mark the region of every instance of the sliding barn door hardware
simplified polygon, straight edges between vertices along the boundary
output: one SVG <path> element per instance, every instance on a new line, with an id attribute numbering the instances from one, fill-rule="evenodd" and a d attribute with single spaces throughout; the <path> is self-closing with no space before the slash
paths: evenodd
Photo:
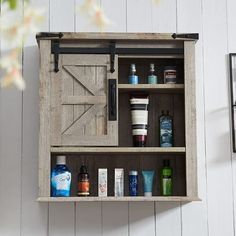
<path id="1" fill-rule="evenodd" d="M 58 40 L 54 40 L 53 42 L 52 40 L 52 44 L 51 46 L 52 52 L 54 55 L 54 72 L 56 72 L 56 74 L 59 70 L 58 66 L 59 62 L 60 46 L 60 44 Z"/>
<path id="2" fill-rule="evenodd" d="M 63 33 L 59 32 L 60 33 L 46 32 L 41 32 L 36 35 L 36 39 L 47 38 L 57 38 L 61 39 L 63 37 Z"/>
<path id="3" fill-rule="evenodd" d="M 191 39 L 198 40 L 199 38 L 199 34 L 197 33 L 183 34 L 178 34 L 174 33 L 173 35 L 172 33 L 172 38 L 175 39 L 180 39 L 178 38 L 185 39 Z"/>
<path id="4" fill-rule="evenodd" d="M 116 43 L 114 42 L 110 42 L 108 47 L 61 47 L 60 44 L 59 40 L 53 39 L 51 42 L 51 53 L 54 54 L 54 71 L 57 72 L 59 71 L 59 54 L 106 54 L 110 55 L 110 72 L 113 73 L 115 72 L 115 55 L 183 55 L 184 53 L 184 49 L 182 48 L 126 48 L 116 47 Z"/>
<path id="5" fill-rule="evenodd" d="M 109 46 L 110 48 L 110 72 L 113 73 L 115 72 L 115 58 L 116 50 L 116 46 L 115 42 L 111 42 Z"/>

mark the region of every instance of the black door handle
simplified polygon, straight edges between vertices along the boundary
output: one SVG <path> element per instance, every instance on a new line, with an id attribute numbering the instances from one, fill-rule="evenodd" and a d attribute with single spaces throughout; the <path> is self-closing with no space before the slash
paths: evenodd
<path id="1" fill-rule="evenodd" d="M 117 119 L 117 90 L 116 79 L 109 79 L 108 82 L 108 119 L 111 121 L 116 121 Z"/>

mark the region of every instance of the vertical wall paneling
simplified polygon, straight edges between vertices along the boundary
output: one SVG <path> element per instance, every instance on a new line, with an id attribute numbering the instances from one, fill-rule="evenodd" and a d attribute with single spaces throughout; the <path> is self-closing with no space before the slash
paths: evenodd
<path id="1" fill-rule="evenodd" d="M 153 32 L 164 33 L 175 33 L 176 31 L 176 1 L 170 0 L 162 0 L 157 3 L 153 3 L 152 10 L 152 16 Z"/>
<path id="2" fill-rule="evenodd" d="M 74 30 L 75 8 L 74 0 L 67 0 L 66 2 L 63 0 L 50 0 L 50 31 L 55 32 L 73 32 Z"/>
<path id="3" fill-rule="evenodd" d="M 106 27 L 105 30 L 105 31 L 110 32 L 125 32 L 126 30 L 126 0 L 113 1 L 109 0 L 101 0 L 101 5 L 105 13 L 111 22 L 111 24 Z"/>
<path id="4" fill-rule="evenodd" d="M 181 218 L 180 203 L 162 202 L 155 203 L 156 223 L 156 235 L 166 235 L 164 236 L 174 235 L 178 236 L 181 235 Z M 167 0 L 165 1 L 159 1 L 159 3 L 153 3 L 152 8 L 152 12 L 153 32 L 162 33 L 172 33 L 176 32 L 176 1 Z M 172 227 L 166 227 L 166 222 L 171 222 Z"/>
<path id="5" fill-rule="evenodd" d="M 203 59 L 202 48 L 203 44 L 202 23 L 201 1 L 188 0 L 178 1 L 177 10 L 177 24 L 178 32 L 195 32 L 199 33 L 200 37 L 196 44 L 196 56 L 195 54 L 196 62 L 196 96 L 197 124 L 197 146 L 198 168 L 198 185 L 199 195 L 203 202 L 199 202 L 192 204 L 188 204 L 182 205 L 182 216 L 183 236 L 187 235 L 191 235 L 195 233 L 199 235 L 208 235 L 207 220 L 206 183 L 205 151 L 205 136 L 204 121 L 204 107 L 203 64 Z M 193 222 L 191 218 L 193 214 L 199 219 Z"/>
<path id="6" fill-rule="evenodd" d="M 75 235 L 75 219 L 74 221 L 75 213 L 75 204 L 73 203 L 61 204 L 49 204 L 49 236 L 54 235 L 65 235 L 65 233 L 70 236 Z M 70 0 L 66 1 L 66 3 L 62 0 L 50 0 L 50 31 L 54 32 L 56 31 L 75 32 L 75 0 Z M 56 227 L 63 229 L 59 231 Z M 65 232 L 64 230 L 63 228 L 65 228 Z"/>
<path id="7" fill-rule="evenodd" d="M 92 18 L 88 13 L 88 11 L 84 10 L 83 6 L 86 1 L 84 0 L 75 0 L 76 4 L 76 8 L 75 10 L 76 14 L 75 18 L 76 28 L 76 32 L 97 32 L 101 30 L 97 28 L 95 24 L 95 20 L 94 15 L 95 17 L 94 13 Z M 96 5 L 100 6 L 101 0 L 93 0 L 93 1 Z M 88 0 L 87 2 L 89 2 Z"/>
<path id="8" fill-rule="evenodd" d="M 229 236 L 234 235 L 233 220 L 233 207 L 232 184 L 231 154 L 229 124 L 229 114 L 228 91 L 226 59 L 227 49 L 227 20 L 226 1 L 202 1 L 203 5 L 203 26 L 204 48 L 204 73 L 205 95 L 205 116 L 206 138 L 207 175 L 207 190 L 208 212 L 209 234 L 214 236 L 227 235 Z"/>
<path id="9" fill-rule="evenodd" d="M 120 203 L 119 202 L 115 203 L 103 202 L 102 207 L 103 227 L 102 225 L 103 236 L 120 236 L 120 235 L 124 236 L 128 236 L 128 202 Z"/>
<path id="10" fill-rule="evenodd" d="M 74 222 L 75 216 L 75 212 L 74 210 L 75 208 L 73 203 L 61 203 L 63 204 L 57 203 L 50 203 L 49 220 L 49 226 L 50 224 L 49 231 L 49 236 L 65 236 L 63 235 L 70 236 L 75 236 L 75 226 Z"/>
<path id="11" fill-rule="evenodd" d="M 151 32 L 153 31 L 152 18 L 152 1 L 150 0 L 127 0 L 127 31 L 130 32 Z"/>
<path id="12" fill-rule="evenodd" d="M 154 202 L 130 202 L 129 205 L 129 235 L 132 236 L 141 236 L 146 235 L 151 236 L 155 236 L 156 234 L 155 229 L 156 231 L 155 214 Z"/>
<path id="13" fill-rule="evenodd" d="M 181 214 L 180 203 L 176 203 L 160 202 L 161 203 L 156 203 L 156 235 L 171 236 L 182 236 L 181 231 Z M 170 227 L 166 226 L 168 225 L 172 227 Z"/>
<path id="14" fill-rule="evenodd" d="M 20 235 L 21 205 L 21 176 L 22 140 L 22 92 L 18 90 L 14 87 L 7 89 L 0 89 L 0 190 L 0 235 Z M 0 38 L 1 42 L 0 54 L 3 55 L 8 52 L 10 49 L 8 44 Z M 19 19 L 16 20 L 21 20 L 22 16 L 22 1 L 19 1 Z"/>
<path id="15" fill-rule="evenodd" d="M 88 236 L 102 236 L 102 212 L 101 203 L 97 202 L 91 202 L 85 203 L 87 202 L 82 202 L 77 204 L 76 211 L 76 235 L 81 236 L 85 235 Z"/>
<path id="16" fill-rule="evenodd" d="M 236 30 L 235 32 L 236 24 L 235 17 L 236 5 L 236 1 L 232 0 L 228 0 L 227 3 L 227 16 L 228 34 L 228 53 L 236 53 L 236 46 L 235 42 L 236 38 Z M 234 226 L 236 222 L 235 216 L 236 208 L 236 198 L 235 200 L 236 193 L 236 189 L 235 185 L 236 181 L 236 155 L 234 152 L 232 155 L 233 179 L 233 183 L 234 195 Z M 229 79 L 229 75 L 228 73 L 228 77 Z M 232 151 L 232 146 L 231 149 Z M 231 120 L 230 121 L 231 123 Z"/>
<path id="17" fill-rule="evenodd" d="M 43 236 L 47 236 L 48 210 L 48 204 L 39 204 L 36 200 L 38 196 L 38 177 L 36 173 L 38 173 L 38 149 L 39 117 L 39 112 L 38 114 L 39 104 L 39 52 L 35 37 L 35 35 L 31 35 L 24 45 L 23 70 L 23 75 L 27 85 L 26 89 L 23 93 L 23 123 L 22 130 L 23 134 L 22 145 L 22 200 L 21 235 L 30 236 L 34 231 L 34 235 Z M 41 1 L 35 0 L 30 3 L 36 7 L 45 6 L 44 22 L 41 26 L 41 31 L 48 31 L 49 29 L 48 11 L 49 1 L 47 0 Z"/>

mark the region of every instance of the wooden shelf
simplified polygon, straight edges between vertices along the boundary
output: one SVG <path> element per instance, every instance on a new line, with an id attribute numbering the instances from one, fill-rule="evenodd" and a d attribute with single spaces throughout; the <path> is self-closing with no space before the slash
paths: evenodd
<path id="1" fill-rule="evenodd" d="M 119 91 L 123 92 L 136 91 L 144 91 L 155 92 L 164 93 L 168 92 L 169 93 L 184 92 L 184 84 L 118 84 L 118 87 Z"/>
<path id="2" fill-rule="evenodd" d="M 135 201 L 138 202 L 147 201 L 151 202 L 155 201 L 162 202 L 187 202 L 196 201 L 200 201 L 202 200 L 197 197 L 177 196 L 164 197 L 160 196 L 147 197 L 141 196 L 137 196 L 139 197 L 39 197 L 36 201 L 43 202 L 127 202 L 131 202 Z"/>
<path id="3" fill-rule="evenodd" d="M 146 147 L 142 148 L 136 147 L 51 147 L 51 152 L 54 153 L 79 153 L 84 154 L 88 153 L 89 154 L 94 153 L 98 154 L 103 153 L 111 153 L 116 154 L 127 153 L 185 153 L 186 150 L 185 147 L 171 147 L 167 148 L 163 147 Z"/>

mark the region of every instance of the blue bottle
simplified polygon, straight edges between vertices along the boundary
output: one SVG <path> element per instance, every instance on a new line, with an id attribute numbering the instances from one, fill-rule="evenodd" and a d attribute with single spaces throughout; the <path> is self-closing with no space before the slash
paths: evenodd
<path id="1" fill-rule="evenodd" d="M 70 196 L 71 180 L 71 173 L 67 167 L 66 164 L 66 157 L 64 156 L 57 156 L 57 162 L 56 167 L 52 170 L 51 177 L 51 187 L 52 197 L 68 197 Z"/>
<path id="2" fill-rule="evenodd" d="M 129 84 L 138 84 L 139 83 L 139 79 L 137 75 L 136 74 L 136 68 L 135 64 L 131 64 L 130 69 L 130 74 L 128 80 Z"/>
<path id="3" fill-rule="evenodd" d="M 138 196 L 138 171 L 132 170 L 129 173 L 129 195 L 132 196 Z"/>
<path id="4" fill-rule="evenodd" d="M 164 111 L 162 111 L 162 115 L 161 115 L 159 120 L 160 126 L 160 146 L 163 147 L 172 147 L 173 145 L 173 120 L 171 116 L 170 117 L 169 112 L 168 110 L 166 115 L 165 116 Z"/>

